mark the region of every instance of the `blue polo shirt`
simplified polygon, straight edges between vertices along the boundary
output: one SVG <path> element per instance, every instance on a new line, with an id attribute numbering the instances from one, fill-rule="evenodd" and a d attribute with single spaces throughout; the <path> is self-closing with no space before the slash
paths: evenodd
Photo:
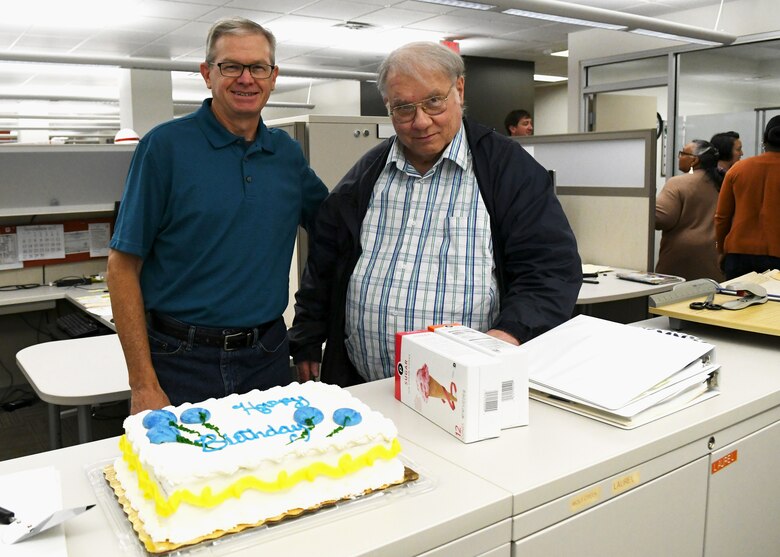
<path id="1" fill-rule="evenodd" d="M 142 257 L 141 285 L 146 309 L 163 313 L 190 324 L 211 327 L 249 327 L 279 318 L 288 304 L 290 264 L 299 224 L 307 228 L 328 190 L 310 168 L 299 145 L 283 130 L 267 128 L 261 121 L 256 140 L 251 144 L 226 130 L 216 119 L 211 110 L 211 99 L 207 99 L 196 113 L 159 125 L 146 134 L 137 146 L 130 167 L 111 245 L 113 249 Z"/>

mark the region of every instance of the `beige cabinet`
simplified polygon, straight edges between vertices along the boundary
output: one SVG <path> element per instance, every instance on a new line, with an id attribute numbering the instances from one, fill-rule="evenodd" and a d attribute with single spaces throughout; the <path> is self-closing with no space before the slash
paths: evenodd
<path id="1" fill-rule="evenodd" d="M 300 143 L 311 167 L 323 181 L 329 189 L 333 189 L 350 168 L 372 147 L 378 144 L 393 133 L 389 118 L 385 117 L 306 115 L 305 116 L 278 119 L 265 122 L 268 127 L 281 128 Z M 301 230 L 290 269 L 289 298 L 288 306 L 284 313 L 285 322 L 291 327 L 294 314 L 294 297 L 305 262 L 307 250 L 307 241 L 305 232 Z"/>

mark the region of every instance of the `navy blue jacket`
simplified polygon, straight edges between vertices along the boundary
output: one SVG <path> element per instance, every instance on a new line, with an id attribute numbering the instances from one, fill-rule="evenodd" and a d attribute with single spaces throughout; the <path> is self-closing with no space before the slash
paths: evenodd
<path id="1" fill-rule="evenodd" d="M 500 313 L 492 328 L 501 329 L 523 343 L 571 318 L 581 284 L 581 264 L 574 235 L 552 187 L 548 173 L 518 143 L 468 119 L 464 119 L 464 127 L 471 152 L 480 193 L 490 216 L 493 247 L 499 293 Z M 321 206 L 310 238 L 309 255 L 296 299 L 294 324 L 290 331 L 290 348 L 295 362 L 322 360 L 321 380 L 346 387 L 362 381 L 349 359 L 345 344 L 345 312 L 348 283 L 361 253 L 360 232 L 376 180 L 385 166 L 392 139 L 388 139 L 364 155 L 340 182 Z M 325 352 L 321 353 L 322 343 L 327 340 Z"/>

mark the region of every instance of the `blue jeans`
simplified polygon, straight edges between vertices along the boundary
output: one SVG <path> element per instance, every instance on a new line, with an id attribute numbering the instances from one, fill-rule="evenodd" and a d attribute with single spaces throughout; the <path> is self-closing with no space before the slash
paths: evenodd
<path id="1" fill-rule="evenodd" d="M 780 269 L 780 258 L 766 255 L 734 254 L 727 254 L 724 258 L 724 271 L 726 279 L 729 280 L 744 275 L 753 271 L 760 273 L 770 269 Z"/>
<path id="2" fill-rule="evenodd" d="M 188 340 L 181 340 L 147 327 L 152 360 L 160 385 L 174 406 L 186 402 L 197 402 L 210 398 L 220 398 L 233 393 L 243 394 L 253 389 L 265 390 L 275 386 L 289 385 L 293 378 L 289 357 L 287 329 L 283 319 L 279 318 L 252 346 L 236 350 L 226 351 L 219 347 L 201 345 L 193 341 L 193 327 Z"/>

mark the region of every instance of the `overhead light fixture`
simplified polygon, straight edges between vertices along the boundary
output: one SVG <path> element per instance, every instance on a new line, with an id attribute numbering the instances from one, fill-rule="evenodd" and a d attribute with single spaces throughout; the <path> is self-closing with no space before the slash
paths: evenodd
<path id="1" fill-rule="evenodd" d="M 636 29 L 630 29 L 630 32 L 637 34 L 686 42 L 711 46 L 722 46 L 722 43 L 718 42 L 682 36 L 670 33 L 666 33 L 657 31 L 653 31 L 645 29 L 638 28 Z"/>
<path id="2" fill-rule="evenodd" d="M 417 0 L 421 2 L 462 8 L 485 11 L 490 10 L 496 7 L 495 5 L 457 0 Z"/>
<path id="3" fill-rule="evenodd" d="M 565 81 L 569 78 L 565 77 L 540 74 L 534 74 L 534 81 L 545 82 L 549 82 L 551 83 Z"/>
<path id="4" fill-rule="evenodd" d="M 601 28 L 612 30 L 625 30 L 628 28 L 624 25 L 619 25 L 603 22 L 586 20 L 577 18 L 551 14 L 517 9 L 506 9 L 502 13 L 515 16 L 539 19 L 561 23 Z"/>
<path id="5" fill-rule="evenodd" d="M 583 26 L 625 31 L 649 31 L 657 33 L 659 37 L 668 38 L 699 44 L 716 45 L 732 44 L 738 37 L 726 33 L 660 19 L 555 0 L 496 0 L 500 11 L 504 14 Z"/>
<path id="6" fill-rule="evenodd" d="M 568 49 L 564 50 L 550 53 L 551 56 L 564 57 L 568 57 L 569 53 Z"/>

